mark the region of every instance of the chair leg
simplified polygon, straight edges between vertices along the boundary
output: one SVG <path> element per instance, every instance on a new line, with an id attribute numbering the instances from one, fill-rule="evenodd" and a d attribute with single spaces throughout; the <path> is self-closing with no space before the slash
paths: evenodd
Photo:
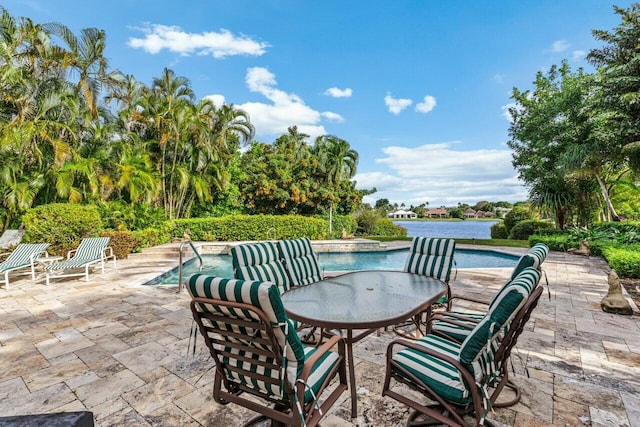
<path id="1" fill-rule="evenodd" d="M 10 286 L 9 285 L 9 279 L 8 275 L 9 273 L 8 271 L 4 273 L 5 290 L 6 289 L 8 290 Z"/>

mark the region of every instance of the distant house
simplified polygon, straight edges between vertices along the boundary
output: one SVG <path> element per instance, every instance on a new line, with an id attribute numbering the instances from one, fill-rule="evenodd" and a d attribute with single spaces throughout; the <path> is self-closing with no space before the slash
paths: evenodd
<path id="1" fill-rule="evenodd" d="M 470 208 L 466 209 L 463 214 L 464 218 L 476 218 L 477 216 L 477 215 L 476 211 Z"/>
<path id="2" fill-rule="evenodd" d="M 491 211 L 478 211 L 477 210 L 476 215 L 478 218 L 491 218 L 495 217 L 495 213 Z"/>
<path id="3" fill-rule="evenodd" d="M 448 210 L 444 208 L 439 208 L 435 209 L 432 209 L 428 210 L 425 214 L 426 217 L 431 218 L 445 218 L 449 216 Z"/>
<path id="4" fill-rule="evenodd" d="M 397 210 L 399 211 L 393 212 L 388 214 L 388 217 L 396 219 L 400 219 L 403 218 L 405 219 L 410 218 L 417 218 L 417 214 L 415 212 L 403 210 Z"/>
<path id="5" fill-rule="evenodd" d="M 506 215 L 505 214 L 511 210 L 510 208 L 498 207 L 495 208 L 495 209 L 497 217 L 502 218 Z"/>

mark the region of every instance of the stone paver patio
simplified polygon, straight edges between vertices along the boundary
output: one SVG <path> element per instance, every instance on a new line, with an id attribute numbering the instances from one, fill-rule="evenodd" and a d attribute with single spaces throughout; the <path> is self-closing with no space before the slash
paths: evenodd
<path id="1" fill-rule="evenodd" d="M 35 284 L 25 279 L 12 282 L 11 290 L 0 288 L 0 416 L 83 410 L 93 411 L 97 426 L 200 426 L 235 426 L 250 417 L 251 413 L 235 405 L 220 406 L 212 400 L 213 364 L 199 335 L 195 354 L 188 352 L 189 334 L 192 324 L 187 292 L 177 295 L 174 288 L 141 286 L 176 263 L 146 262 L 140 258 L 119 261 L 117 270 L 93 276 L 91 282 L 69 279 L 59 279 L 46 288 L 43 277 Z M 601 312 L 600 301 L 607 291 L 604 260 L 552 252 L 544 265 L 549 281 L 549 298 L 545 293 L 520 339 L 512 361 L 514 371 L 513 379 L 524 391 L 522 402 L 510 408 L 497 410 L 488 417 L 512 426 L 619 426 L 640 427 L 640 315 L 620 316 Z M 348 419 L 350 406 L 347 392 L 323 422 L 323 426 L 401 426 L 406 422 L 408 411 L 403 405 L 380 395 L 384 373 L 384 352 L 392 334 L 387 332 L 378 337 L 374 334 L 357 345 L 355 349 L 359 416 L 355 423 Z M 491 296 L 511 272 L 504 269 L 460 270 L 453 285 L 460 294 Z M 504 249 L 517 254 L 522 250 Z"/>

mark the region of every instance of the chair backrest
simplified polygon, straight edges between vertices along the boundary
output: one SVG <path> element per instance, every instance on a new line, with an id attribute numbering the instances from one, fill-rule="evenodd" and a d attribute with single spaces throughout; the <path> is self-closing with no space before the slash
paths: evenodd
<path id="1" fill-rule="evenodd" d="M 455 248 L 455 241 L 452 239 L 419 237 L 414 237 L 409 252 L 405 265 L 404 271 L 433 277 L 448 283 L 450 279 L 450 276 L 453 263 Z"/>
<path id="2" fill-rule="evenodd" d="M 105 250 L 108 246 L 110 241 L 110 237 L 94 237 L 92 238 L 84 238 L 76 250 L 74 258 L 85 259 L 99 259 L 103 257 Z"/>
<path id="3" fill-rule="evenodd" d="M 291 287 L 291 282 L 279 257 L 276 246 L 273 242 L 262 242 L 258 243 L 242 244 L 231 247 L 231 251 L 233 272 L 236 279 L 270 282 L 275 284 L 279 289 L 281 294 L 286 291 Z"/>
<path id="4" fill-rule="evenodd" d="M 309 238 L 299 238 L 301 239 L 280 240 L 277 244 L 280 256 L 284 261 L 285 267 L 290 276 L 292 285 L 297 286 L 305 285 L 322 280 L 322 275 L 317 256 L 312 246 Z"/>
<path id="5" fill-rule="evenodd" d="M 528 254 L 536 259 L 537 265 L 534 266 L 537 268 L 539 268 L 545 260 L 548 255 L 549 251 L 548 246 L 542 243 L 537 243 L 529 249 Z"/>
<path id="6" fill-rule="evenodd" d="M 1 265 L 4 267 L 28 265 L 33 261 L 33 258 L 45 252 L 49 244 L 45 243 L 30 244 L 20 243 Z"/>
<path id="7" fill-rule="evenodd" d="M 480 383 L 500 369 L 504 359 L 497 359 L 496 355 L 501 345 L 501 336 L 506 332 L 511 333 L 511 321 L 521 314 L 521 310 L 526 304 L 529 297 L 537 286 L 541 275 L 540 271 L 532 267 L 526 267 L 518 276 L 499 291 L 487 312 L 462 343 L 460 349 L 460 361 L 466 365 Z M 542 288 L 538 287 L 536 294 L 540 293 Z"/>
<path id="8" fill-rule="evenodd" d="M 209 349 L 216 362 L 216 368 L 224 380 L 228 389 L 235 387 L 257 394 L 280 398 L 286 394 L 285 381 L 292 390 L 296 380 L 304 368 L 304 348 L 285 312 L 278 289 L 273 283 L 220 278 L 197 273 L 189 278 L 188 289 L 193 299 L 191 307 L 195 319 L 199 325 Z"/>

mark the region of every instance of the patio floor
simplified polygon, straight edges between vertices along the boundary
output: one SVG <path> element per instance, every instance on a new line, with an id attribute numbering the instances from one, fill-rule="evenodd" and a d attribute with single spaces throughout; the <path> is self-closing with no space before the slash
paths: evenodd
<path id="1" fill-rule="evenodd" d="M 172 266 L 174 262 L 149 262 L 139 259 L 118 261 L 118 268 L 101 275 L 92 275 L 90 282 L 71 279 L 60 279 L 45 287 L 43 276 L 35 285 L 26 279 L 14 281 L 9 290 L 0 288 L 0 416 L 69 411 L 91 410 L 98 426 L 183 426 L 236 426 L 252 414 L 236 405 L 220 406 L 212 400 L 213 364 L 200 337 L 195 355 L 187 352 L 191 322 L 187 292 L 177 295 L 174 289 L 141 285 Z M 550 299 L 545 292 L 512 357 L 515 382 L 522 386 L 524 396 L 518 405 L 489 414 L 489 418 L 512 426 L 619 426 L 640 427 L 640 315 L 624 316 L 603 313 L 599 304 L 607 290 L 606 263 L 601 259 L 552 252 L 543 267 L 548 276 Z M 350 405 L 347 392 L 323 422 L 322 426 L 401 426 L 406 422 L 408 410 L 394 400 L 381 397 L 386 345 L 394 335 L 384 332 L 381 337 L 370 336 L 355 347 L 359 418 L 354 423 L 349 418 Z M 489 298 L 511 272 L 504 269 L 460 270 L 453 285 L 457 292 Z M 519 253 L 523 250 L 504 248 L 508 252 Z"/>

